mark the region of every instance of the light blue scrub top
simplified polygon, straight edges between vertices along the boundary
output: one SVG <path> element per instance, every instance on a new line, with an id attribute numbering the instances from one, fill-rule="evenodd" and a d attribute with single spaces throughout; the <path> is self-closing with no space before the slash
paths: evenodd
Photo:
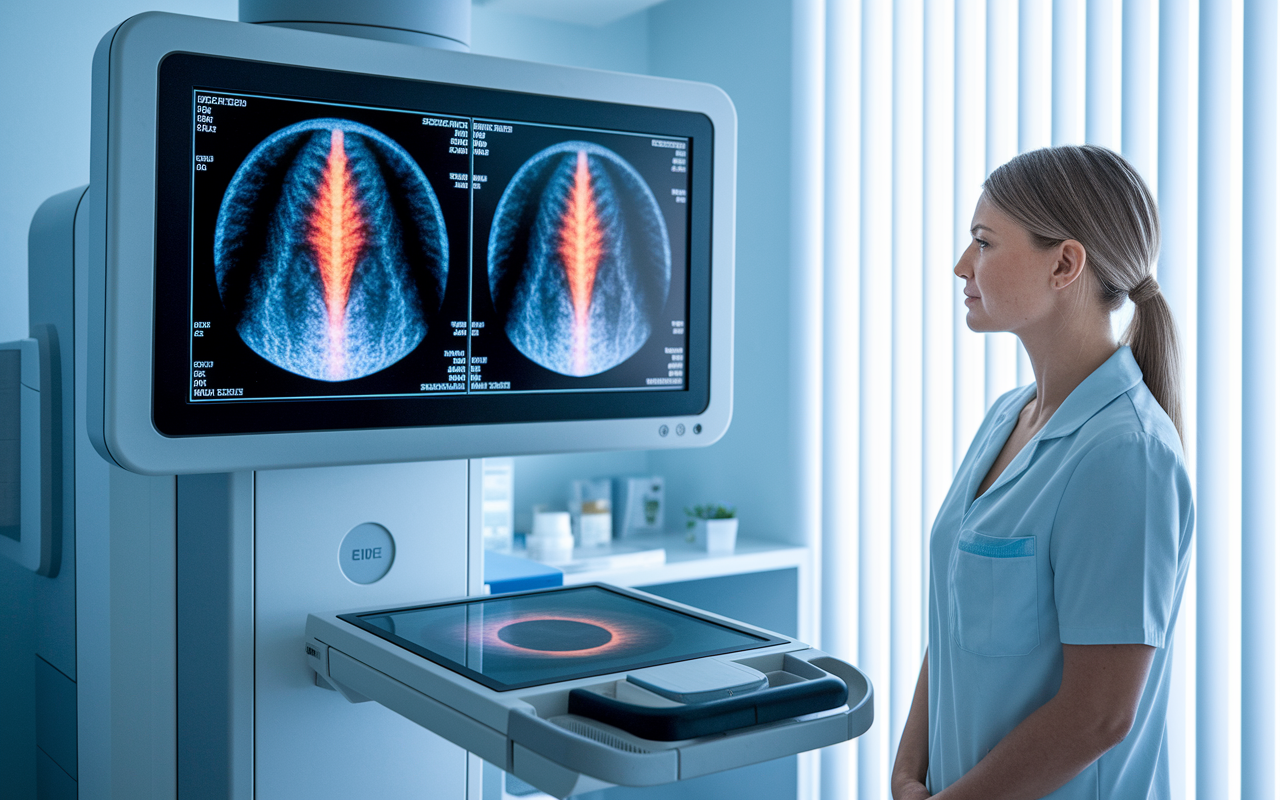
<path id="1" fill-rule="evenodd" d="M 1172 638 L 1186 575 L 1193 525 L 1192 493 L 1176 429 L 1150 393 L 1128 347 L 1122 347 L 1074 390 L 980 499 L 974 495 L 1035 391 L 1034 384 L 1013 390 L 996 401 L 976 435 L 938 515 L 931 536 L 929 651 L 929 763 L 927 788 L 935 794 L 962 777 L 1024 719 L 1057 694 L 1062 678 L 1062 644 L 1143 643 L 1157 648 L 1129 736 L 1052 795 L 1053 800 L 1123 800 L 1170 797 L 1166 719 L 1170 683 Z"/>

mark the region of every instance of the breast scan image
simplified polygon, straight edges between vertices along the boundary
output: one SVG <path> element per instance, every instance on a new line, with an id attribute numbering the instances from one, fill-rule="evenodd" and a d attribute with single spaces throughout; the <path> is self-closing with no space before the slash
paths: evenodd
<path id="1" fill-rule="evenodd" d="M 328 382 L 353 380 L 383 370 L 408 355 L 422 340 L 442 303 L 447 278 L 448 242 L 440 204 L 421 168 L 399 144 L 371 127 L 348 120 L 327 118 L 309 120 L 281 129 L 258 144 L 238 168 L 222 199 L 215 232 L 214 263 L 219 295 L 242 340 L 266 361 L 297 375 Z"/>
<path id="2" fill-rule="evenodd" d="M 522 354 L 545 368 L 567 376 L 591 376 L 618 366 L 640 350 L 660 321 L 671 282 L 671 249 L 667 228 L 653 194 L 634 167 L 610 149 L 585 141 L 567 141 L 539 151 L 518 170 L 499 201 L 489 238 L 488 287 L 505 334 Z"/>

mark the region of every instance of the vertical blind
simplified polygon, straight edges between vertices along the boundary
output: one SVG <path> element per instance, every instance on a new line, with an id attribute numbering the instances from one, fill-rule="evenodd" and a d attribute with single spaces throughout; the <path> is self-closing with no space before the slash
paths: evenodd
<path id="1" fill-rule="evenodd" d="M 1004 391 L 1033 380 L 1030 364 L 1013 335 L 969 332 L 952 266 L 969 241 L 968 226 L 986 174 L 1018 153 L 1053 144 L 1094 143 L 1120 151 L 1158 195 L 1164 242 L 1156 276 L 1177 318 L 1183 353 L 1185 443 L 1198 508 L 1194 553 L 1177 627 L 1168 732 L 1175 798 L 1210 800 L 1276 796 L 1277 495 L 1277 230 L 1277 54 L 1280 21 L 1270 0 L 794 0 L 794 175 L 792 312 L 801 417 L 797 450 L 807 487 L 820 484 L 821 547 L 823 647 L 853 659 L 872 679 L 877 697 L 877 724 L 853 745 L 823 753 L 822 796 L 876 800 L 888 797 L 891 766 L 926 644 L 928 539 L 933 517 L 987 407 Z"/>

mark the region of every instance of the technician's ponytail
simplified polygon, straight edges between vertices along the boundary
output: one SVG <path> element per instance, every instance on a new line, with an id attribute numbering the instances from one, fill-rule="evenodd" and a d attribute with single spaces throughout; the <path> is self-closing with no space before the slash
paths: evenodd
<path id="1" fill-rule="evenodd" d="M 1152 274 L 1160 248 L 1160 226 L 1155 200 L 1142 178 L 1123 157 L 1105 148 L 1089 145 L 1046 148 L 1025 153 L 996 169 L 984 183 L 985 195 L 994 205 L 1024 226 L 1041 247 L 1051 247 L 1071 238 L 1085 246 L 1086 260 L 1101 288 L 1103 304 L 1112 312 L 1120 307 L 1126 296 L 1134 303 L 1134 315 L 1122 341 L 1129 345 L 1149 390 L 1182 436 L 1181 370 L 1177 332 L 1173 315 Z"/>
<path id="2" fill-rule="evenodd" d="M 1175 321 L 1171 309 L 1153 278 L 1147 277 L 1152 287 L 1148 293 L 1140 286 L 1129 290 L 1128 294 L 1135 307 L 1133 317 L 1124 336 L 1124 342 L 1129 345 L 1151 393 L 1168 415 L 1182 437 L 1179 348 Z"/>

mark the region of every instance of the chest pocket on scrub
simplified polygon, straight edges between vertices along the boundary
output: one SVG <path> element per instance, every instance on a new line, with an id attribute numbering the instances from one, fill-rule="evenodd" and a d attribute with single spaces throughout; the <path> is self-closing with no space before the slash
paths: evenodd
<path id="1" fill-rule="evenodd" d="M 982 656 L 1016 656 L 1028 654 L 1039 644 L 1037 574 L 1034 537 L 994 537 L 971 530 L 963 530 L 951 555 L 948 585 L 950 594 L 952 635 L 962 649 Z"/>

